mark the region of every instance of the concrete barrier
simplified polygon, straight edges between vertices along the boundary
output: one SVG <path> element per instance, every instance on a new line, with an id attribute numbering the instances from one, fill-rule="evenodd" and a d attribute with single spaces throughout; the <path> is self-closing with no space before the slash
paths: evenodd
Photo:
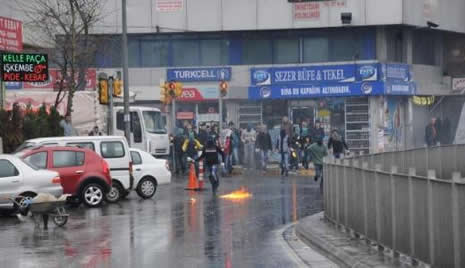
<path id="1" fill-rule="evenodd" d="M 461 174 L 465 174 L 465 144 L 430 148 L 426 148 L 356 157 L 343 160 L 330 160 L 324 164 L 324 183 L 325 217 L 339 226 L 377 243 L 379 249 L 391 248 L 395 256 L 408 255 L 414 260 L 429 264 L 434 267 L 465 267 L 465 257 L 461 253 L 465 252 L 465 210 L 465 181 Z"/>

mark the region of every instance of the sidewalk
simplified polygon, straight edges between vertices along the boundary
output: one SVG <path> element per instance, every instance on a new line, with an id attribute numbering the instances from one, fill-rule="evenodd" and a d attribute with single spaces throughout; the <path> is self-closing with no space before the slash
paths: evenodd
<path id="1" fill-rule="evenodd" d="M 351 237 L 350 235 L 335 228 L 334 224 L 327 222 L 324 218 L 324 212 L 323 212 L 301 219 L 296 226 L 296 234 L 301 240 L 321 253 L 337 264 L 341 267 L 414 267 L 407 263 L 407 258 L 402 256 L 398 259 L 393 258 L 387 254 L 380 254 L 375 247 L 369 246 L 362 240 Z"/>

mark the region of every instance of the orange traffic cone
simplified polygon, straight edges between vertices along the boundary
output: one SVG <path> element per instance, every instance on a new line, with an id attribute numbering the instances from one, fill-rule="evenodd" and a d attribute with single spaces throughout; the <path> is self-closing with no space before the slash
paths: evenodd
<path id="1" fill-rule="evenodd" d="M 191 163 L 190 166 L 189 177 L 187 187 L 186 186 L 185 190 L 198 190 L 199 187 L 197 178 L 196 176 L 195 167 L 194 163 Z"/>

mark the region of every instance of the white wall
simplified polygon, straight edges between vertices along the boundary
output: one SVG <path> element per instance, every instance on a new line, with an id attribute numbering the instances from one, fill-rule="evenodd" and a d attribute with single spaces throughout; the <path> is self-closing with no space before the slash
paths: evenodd
<path id="1" fill-rule="evenodd" d="M 359 26 L 363 25 L 412 24 L 420 26 L 425 24 L 424 13 L 424 1 L 438 1 L 436 0 L 337 0 L 333 2 L 344 4 L 339 6 L 327 7 L 322 2 L 319 9 L 320 13 L 319 18 L 300 20 L 294 19 L 294 5 L 284 0 L 183 0 L 183 8 L 174 12 L 159 12 L 156 8 L 156 0 L 128 0 L 128 24 L 129 32 L 135 33 L 154 32 L 157 25 L 165 32 L 188 31 L 254 30 L 273 29 L 311 28 L 318 27 L 341 27 L 340 12 L 351 12 L 353 20 L 351 24 Z M 461 16 L 460 10 L 465 11 L 465 0 L 449 0 L 439 5 L 439 11 L 435 11 L 438 18 L 442 20 L 444 29 L 465 31 L 465 23 L 460 23 L 464 20 Z M 107 0 L 105 11 L 106 16 L 95 32 L 121 32 L 121 13 L 120 0 Z"/>
<path id="2" fill-rule="evenodd" d="M 403 18 L 404 24 L 414 25 L 422 27 L 426 26 L 426 21 L 431 21 L 440 25 L 439 29 L 441 29 L 465 33 L 465 16 L 462 15 L 465 13 L 465 0 L 403 0 L 403 11 L 404 9 Z"/>

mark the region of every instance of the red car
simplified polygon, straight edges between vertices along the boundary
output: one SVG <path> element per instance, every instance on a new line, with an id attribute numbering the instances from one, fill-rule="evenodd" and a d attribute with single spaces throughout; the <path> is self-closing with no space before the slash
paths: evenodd
<path id="1" fill-rule="evenodd" d="M 97 154 L 91 150 L 74 147 L 40 147 L 26 151 L 22 157 L 25 161 L 41 169 L 45 169 L 57 171 L 60 175 L 64 194 L 70 194 L 75 198 L 71 199 L 77 203 L 83 202 L 87 207 L 97 207 L 104 201 L 105 194 L 109 192 L 111 188 L 111 178 L 108 164 Z"/>

